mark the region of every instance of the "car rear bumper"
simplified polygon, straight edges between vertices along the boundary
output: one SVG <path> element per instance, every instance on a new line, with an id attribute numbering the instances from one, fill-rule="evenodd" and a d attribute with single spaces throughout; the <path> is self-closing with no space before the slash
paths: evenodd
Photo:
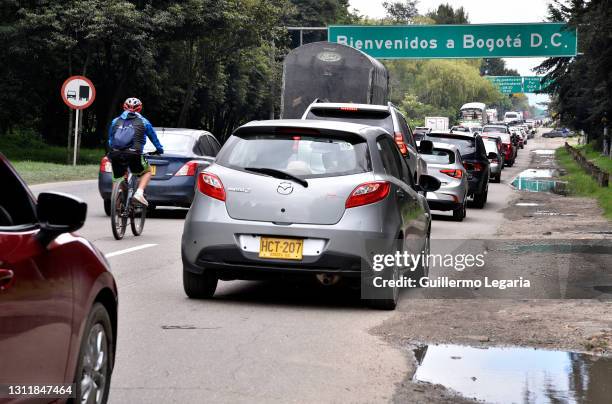
<path id="1" fill-rule="evenodd" d="M 246 257 L 242 250 L 233 244 L 224 246 L 208 247 L 201 250 L 194 264 L 183 256 L 184 269 L 196 273 L 202 273 L 204 269 L 216 271 L 216 276 L 223 280 L 243 279 L 250 280 L 269 279 L 284 275 L 299 276 L 308 276 L 321 273 L 342 275 L 344 277 L 360 277 L 362 266 L 368 265 L 359 256 L 330 252 L 326 252 L 320 255 L 315 262 L 300 262 L 285 260 L 259 260 L 255 257 Z"/>
<path id="2" fill-rule="evenodd" d="M 151 180 L 145 192 L 145 196 L 149 203 L 155 205 L 189 207 L 194 197 L 195 179 L 193 176 L 181 176 L 163 180 Z M 112 173 L 99 173 L 98 186 L 100 194 L 103 199 L 110 199 L 112 192 Z"/>
<path id="3" fill-rule="evenodd" d="M 215 269 L 222 279 L 248 279 L 277 276 L 283 273 L 289 275 L 324 273 L 341 274 L 349 277 L 358 276 L 361 272 L 362 264 L 367 265 L 371 260 L 371 253 L 366 246 L 366 240 L 376 240 L 376 245 L 390 251 L 394 245 L 399 229 L 400 218 L 386 218 L 380 214 L 383 210 L 375 204 L 350 209 L 345 212 L 341 220 L 333 225 L 288 224 L 282 225 L 266 222 L 233 219 L 228 215 L 225 203 L 198 194 L 186 218 L 182 238 L 181 250 L 184 269 L 196 273 L 201 273 L 205 268 Z M 260 258 L 257 241 L 262 236 L 285 238 L 296 238 L 304 240 L 304 254 L 302 260 L 295 260 Z M 307 252 L 306 242 L 318 243 L 321 247 Z M 255 248 L 252 243 L 247 247 L 245 239 L 254 238 Z"/>
<path id="4" fill-rule="evenodd" d="M 455 181 L 457 185 L 451 186 L 442 186 L 437 192 L 427 192 L 427 201 L 430 209 L 444 211 L 459 209 L 465 198 L 466 192 L 466 186 L 465 182 Z"/>

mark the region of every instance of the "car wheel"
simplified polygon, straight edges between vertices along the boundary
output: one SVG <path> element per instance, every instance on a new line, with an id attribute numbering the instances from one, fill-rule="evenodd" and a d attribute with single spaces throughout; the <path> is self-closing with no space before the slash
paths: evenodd
<path id="1" fill-rule="evenodd" d="M 465 202 L 462 204 L 461 205 L 459 209 L 453 210 L 453 220 L 461 222 L 466 216 L 466 211 Z"/>
<path id="2" fill-rule="evenodd" d="M 110 217 L 111 213 L 111 200 L 109 199 L 104 199 L 103 202 L 105 215 Z"/>
<path id="3" fill-rule="evenodd" d="M 395 286 L 392 288 L 386 287 L 386 288 L 378 290 L 376 299 L 368 299 L 367 303 L 371 308 L 381 310 L 394 310 L 396 307 L 399 300 L 399 288 Z M 395 281 L 399 280 L 400 276 L 399 270 L 396 266 L 391 269 L 391 272 L 386 274 L 383 278 L 387 279 L 391 279 Z M 402 251 L 401 245 L 403 240 L 398 239 L 394 249 L 397 251 Z"/>
<path id="4" fill-rule="evenodd" d="M 481 209 L 484 208 L 487 199 L 488 189 L 485 189 L 484 191 L 478 194 L 475 194 L 474 199 L 474 207 Z"/>
<path id="5" fill-rule="evenodd" d="M 381 290 L 381 297 L 374 299 L 369 299 L 368 304 L 371 308 L 381 310 L 394 310 L 396 307 L 399 300 L 399 288 L 396 286 L 392 288 L 385 288 Z M 397 268 L 394 268 L 390 278 L 397 281 L 399 278 L 399 273 Z"/>
<path id="6" fill-rule="evenodd" d="M 420 285 L 420 280 L 424 277 L 428 277 L 429 273 L 429 261 L 422 259 L 420 267 L 413 272 L 409 277 L 416 281 L 417 285 Z M 430 239 L 431 229 L 429 229 L 425 241 L 425 245 L 423 249 L 423 258 L 430 256 Z M 465 202 L 464 204 L 464 218 L 465 216 Z"/>
<path id="7" fill-rule="evenodd" d="M 214 271 L 205 269 L 202 274 L 197 274 L 184 269 L 183 272 L 183 282 L 184 290 L 187 296 L 193 299 L 205 299 L 213 297 L 217 287 L 218 279 Z"/>
<path id="8" fill-rule="evenodd" d="M 113 355 L 115 342 L 109 315 L 105 307 L 99 303 L 95 303 L 88 317 L 81 342 L 75 376 L 76 396 L 76 402 L 101 404 L 107 402 L 113 365 Z"/>

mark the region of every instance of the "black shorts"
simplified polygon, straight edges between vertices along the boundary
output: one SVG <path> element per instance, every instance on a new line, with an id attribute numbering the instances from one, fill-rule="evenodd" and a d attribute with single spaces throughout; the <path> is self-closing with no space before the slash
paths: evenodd
<path id="1" fill-rule="evenodd" d="M 111 162 L 113 173 L 113 177 L 116 181 L 122 178 L 128 169 L 133 175 L 140 176 L 144 174 L 150 170 L 150 166 L 144 156 L 136 152 L 128 151 L 113 150 L 108 155 Z"/>

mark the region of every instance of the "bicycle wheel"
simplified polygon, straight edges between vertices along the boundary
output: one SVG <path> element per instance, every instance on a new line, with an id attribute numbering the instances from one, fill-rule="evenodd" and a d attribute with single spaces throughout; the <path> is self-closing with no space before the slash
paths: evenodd
<path id="1" fill-rule="evenodd" d="M 111 224 L 113 235 L 116 240 L 122 239 L 125 233 L 127 222 L 126 206 L 127 194 L 127 186 L 124 180 L 115 184 L 114 183 L 111 199 Z"/>
<path id="2" fill-rule="evenodd" d="M 146 216 L 147 211 L 147 207 L 143 205 L 132 200 L 132 205 L 130 209 L 130 217 L 131 231 L 135 236 L 139 236 L 142 232 L 144 227 Z"/>

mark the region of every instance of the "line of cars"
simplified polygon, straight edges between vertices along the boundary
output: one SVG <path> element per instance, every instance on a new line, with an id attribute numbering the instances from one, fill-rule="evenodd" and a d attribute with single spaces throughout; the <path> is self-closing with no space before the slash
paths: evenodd
<path id="1" fill-rule="evenodd" d="M 209 132 L 180 129 L 160 131 L 168 153 L 152 162 L 156 174 L 149 199 L 158 205 L 189 206 L 181 241 L 184 292 L 191 298 L 212 298 L 219 280 L 260 279 L 282 276 L 317 278 L 325 286 L 344 280 L 351 284 L 371 277 L 372 252 L 366 241 L 377 240 L 386 253 L 401 250 L 429 255 L 432 220 L 431 209 L 449 209 L 458 221 L 464 218 L 467 196 L 473 196 L 476 207 L 486 204 L 489 178 L 500 179 L 494 168 L 507 164 L 505 150 L 514 158 L 517 147 L 507 126 L 485 126 L 481 134 L 425 131 L 419 143 L 398 110 L 391 104 L 374 108 L 357 105 L 314 103 L 301 120 L 254 121 L 237 129 L 222 148 Z M 5 364 L 0 370 L 2 381 L 20 383 L 26 380 L 75 384 L 75 397 L 82 402 L 104 402 L 108 396 L 117 336 L 117 288 L 104 255 L 86 239 L 70 234 L 84 225 L 88 205 L 76 198 L 56 193 L 42 193 L 36 199 L 5 158 L 0 153 L 0 178 L 6 190 L 0 196 L 0 295 L 3 309 L 0 313 L 0 354 Z M 399 286 L 388 286 L 367 303 L 378 309 L 394 309 L 399 301 Z M 410 272 L 392 265 L 386 272 L 393 281 L 406 274 L 413 279 L 429 275 L 426 259 L 419 266 Z M 99 191 L 104 201 L 109 184 L 108 161 L 100 161 Z"/>
<path id="2" fill-rule="evenodd" d="M 421 131 L 418 139 L 394 104 L 378 105 L 321 102 L 317 100 L 310 105 L 299 120 L 277 120 L 252 122 L 238 128 L 224 145 L 213 163 L 198 174 L 195 197 L 185 221 L 181 244 L 184 292 L 191 298 L 211 298 L 215 293 L 219 280 L 264 279 L 279 277 L 298 277 L 315 278 L 324 285 L 359 282 L 371 275 L 372 251 L 367 248 L 367 240 L 380 240 L 385 251 L 404 250 L 416 253 L 429 251 L 432 216 L 431 210 L 451 210 L 456 221 L 465 218 L 468 198 L 472 196 L 474 207 L 483 208 L 487 202 L 489 181 L 500 182 L 507 147 L 513 162 L 518 148 L 517 135 L 511 134 L 507 124 L 487 134 Z M 367 300 L 372 307 L 391 309 L 396 307 L 399 297 L 399 287 L 388 287 L 375 299 Z M 429 268 L 424 265 L 407 275 L 418 278 L 428 275 Z M 392 280 L 405 274 L 401 268 L 392 268 Z"/>

